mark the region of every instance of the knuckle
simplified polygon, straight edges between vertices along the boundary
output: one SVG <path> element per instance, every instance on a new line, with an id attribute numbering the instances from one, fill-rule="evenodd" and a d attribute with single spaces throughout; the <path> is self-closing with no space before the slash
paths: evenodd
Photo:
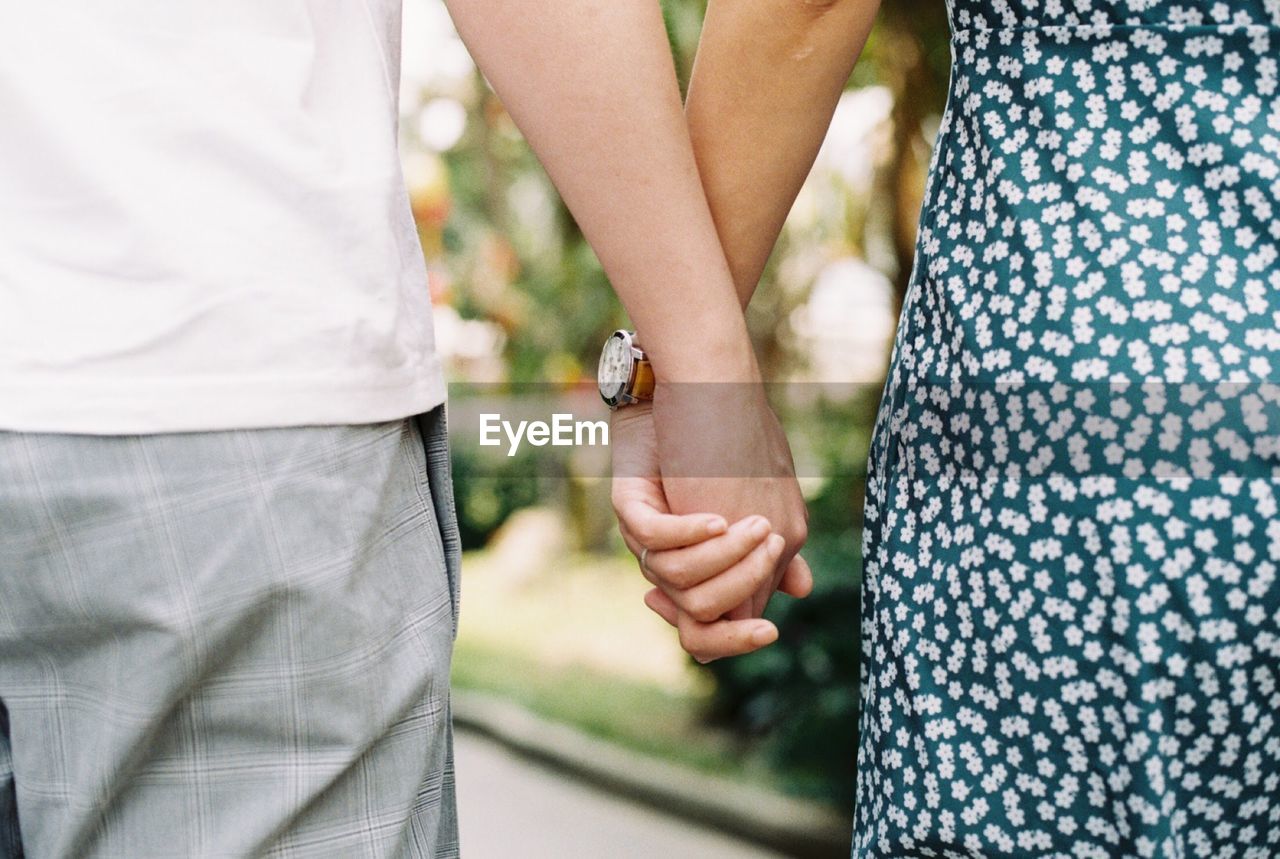
<path id="1" fill-rule="evenodd" d="M 696 612 L 690 612 L 691 616 L 700 623 L 708 624 L 718 620 L 719 612 L 710 608 L 704 608 Z"/>
<path id="2" fill-rule="evenodd" d="M 652 526 L 647 523 L 629 523 L 628 527 L 633 535 L 640 544 L 647 547 L 652 543 L 654 536 Z"/>
<path id="3" fill-rule="evenodd" d="M 751 564 L 748 573 L 749 583 L 753 589 L 757 588 L 765 581 L 771 578 L 777 566 L 777 562 L 769 559 L 768 555 L 762 555 L 757 563 Z"/>
<path id="4" fill-rule="evenodd" d="M 700 648 L 699 643 L 694 635 L 686 627 L 682 625 L 678 634 L 679 642 L 683 650 L 696 658 L 700 656 Z"/>
<path id="5" fill-rule="evenodd" d="M 688 563 L 684 561 L 671 560 L 666 563 L 662 572 L 663 578 L 672 586 L 683 589 L 690 585 L 692 576 Z"/>
<path id="6" fill-rule="evenodd" d="M 700 594 L 688 598 L 686 612 L 695 620 L 701 623 L 710 623 L 718 617 L 719 612 L 710 599 Z"/>
<path id="7" fill-rule="evenodd" d="M 809 533 L 807 522 L 802 519 L 791 526 L 785 535 L 789 546 L 796 547 L 802 546 L 807 540 Z"/>

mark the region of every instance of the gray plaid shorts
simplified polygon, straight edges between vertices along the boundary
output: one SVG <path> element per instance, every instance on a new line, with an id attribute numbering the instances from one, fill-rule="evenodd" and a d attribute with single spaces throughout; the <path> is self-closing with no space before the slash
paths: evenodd
<path id="1" fill-rule="evenodd" d="M 452 497 L 443 408 L 417 418 L 367 426 L 322 427 L 121 437 L 0 433 L 0 857 L 304 856 L 309 857 L 457 856 L 448 681 L 458 599 L 458 539 Z"/>

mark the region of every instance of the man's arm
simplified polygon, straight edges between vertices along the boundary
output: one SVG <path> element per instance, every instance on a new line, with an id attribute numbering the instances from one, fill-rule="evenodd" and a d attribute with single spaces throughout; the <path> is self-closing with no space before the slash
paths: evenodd
<path id="1" fill-rule="evenodd" d="M 743 307 L 749 302 L 792 205 L 811 168 L 845 84 L 869 34 L 879 4 L 878 0 L 710 0 L 689 89 L 686 109 L 697 162 L 715 223 Z"/>
<path id="2" fill-rule="evenodd" d="M 654 460 L 662 463 L 664 487 L 673 513 L 719 513 L 705 537 L 751 514 L 760 514 L 783 540 L 781 550 L 756 552 L 715 589 L 715 602 L 730 607 L 749 599 L 764 579 L 775 582 L 804 542 L 806 513 L 784 438 L 760 389 L 759 374 L 734 285 L 700 181 L 658 0 L 446 0 L 460 35 L 547 170 L 596 253 L 637 328 L 659 383 L 653 411 Z M 740 614 L 729 620 L 700 602 L 700 620 L 686 615 L 680 625 L 681 643 L 692 653 L 709 658 L 756 649 L 777 634 L 769 623 Z M 635 524 L 628 532 L 641 547 L 663 549 L 656 525 L 678 520 L 667 513 Z M 726 390 L 733 395 L 732 407 L 716 411 L 707 402 Z M 708 463 L 731 464 L 705 478 Z M 669 481 L 668 464 L 673 472 L 689 476 Z M 738 475 L 763 474 L 774 475 L 766 480 Z M 696 542 L 682 534 L 675 545 Z"/>
<path id="3" fill-rule="evenodd" d="M 658 0 L 446 0 L 459 33 L 548 172 L 597 255 L 639 332 L 657 373 L 666 381 L 754 381 L 758 374 L 730 274 L 699 179 Z"/>

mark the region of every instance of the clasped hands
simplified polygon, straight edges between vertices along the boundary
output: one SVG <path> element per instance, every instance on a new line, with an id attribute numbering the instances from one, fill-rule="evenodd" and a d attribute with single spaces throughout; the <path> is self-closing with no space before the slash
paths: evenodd
<path id="1" fill-rule="evenodd" d="M 678 630 L 681 646 L 701 663 L 754 651 L 775 641 L 779 631 L 761 615 L 776 590 L 800 598 L 812 590 L 812 572 L 798 553 L 807 537 L 807 516 L 786 438 L 758 383 L 659 385 L 654 402 L 624 407 L 614 412 L 611 429 L 614 469 L 612 501 L 624 541 L 642 563 L 642 572 L 654 588 L 645 595 L 646 605 Z"/>

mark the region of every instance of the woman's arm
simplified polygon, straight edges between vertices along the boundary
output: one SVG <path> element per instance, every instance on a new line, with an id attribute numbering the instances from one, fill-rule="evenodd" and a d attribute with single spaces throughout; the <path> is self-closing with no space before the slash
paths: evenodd
<path id="1" fill-rule="evenodd" d="M 788 213 L 825 136 L 841 92 L 871 28 L 879 0 L 710 0 L 689 90 L 686 111 L 701 178 L 742 307 L 748 305 Z M 717 569 L 715 552 L 681 549 L 650 554 L 650 579 L 657 587 L 645 597 L 651 609 L 682 630 L 688 626 L 691 595 L 727 578 Z M 807 566 L 797 556 L 788 568 L 786 578 L 765 580 L 753 593 L 749 610 L 736 609 L 731 616 L 759 615 L 777 586 L 798 596 L 807 593 L 812 582 Z M 636 484 L 615 485 L 615 503 L 625 536 L 634 522 L 655 518 L 645 508 L 656 504 L 652 489 Z M 719 611 L 729 604 L 724 599 L 702 602 L 707 611 Z M 663 488 L 668 498 L 683 491 L 669 481 Z M 707 543 L 731 544 L 731 534 Z M 688 581 L 708 583 L 689 588 Z"/>
<path id="2" fill-rule="evenodd" d="M 871 28 L 879 0 L 710 0 L 689 88 L 686 110 L 696 158 L 718 233 L 743 307 L 749 302 L 790 209 L 825 137 L 837 102 Z"/>

